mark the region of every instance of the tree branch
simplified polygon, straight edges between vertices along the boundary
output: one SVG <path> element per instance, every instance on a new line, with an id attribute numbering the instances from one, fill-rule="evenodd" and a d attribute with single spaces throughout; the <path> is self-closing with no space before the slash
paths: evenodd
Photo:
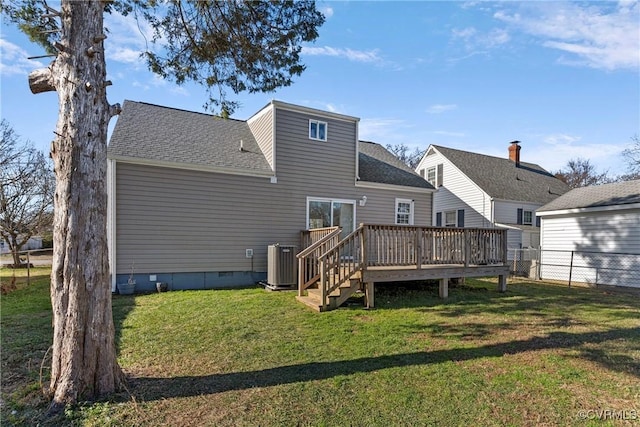
<path id="1" fill-rule="evenodd" d="M 29 86 L 32 93 L 35 94 L 52 91 L 56 91 L 54 84 L 52 69 L 53 63 L 50 66 L 46 68 L 37 69 L 31 72 L 28 77 L 29 81 Z"/>

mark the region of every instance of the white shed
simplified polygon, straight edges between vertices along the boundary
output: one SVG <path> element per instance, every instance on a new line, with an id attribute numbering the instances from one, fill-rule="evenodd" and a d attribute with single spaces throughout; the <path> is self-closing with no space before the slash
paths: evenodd
<path id="1" fill-rule="evenodd" d="M 640 288 L 640 180 L 586 187 L 574 189 L 538 209 L 537 214 L 541 219 L 541 246 L 540 275 L 541 279 L 549 279 Z"/>

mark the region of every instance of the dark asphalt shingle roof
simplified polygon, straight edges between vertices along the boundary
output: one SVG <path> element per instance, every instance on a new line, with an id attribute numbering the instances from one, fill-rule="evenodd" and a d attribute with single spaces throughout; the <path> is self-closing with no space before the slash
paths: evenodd
<path id="1" fill-rule="evenodd" d="M 109 143 L 108 152 L 109 158 L 122 159 L 135 159 L 209 167 L 253 171 L 263 174 L 273 172 L 252 134 L 246 121 L 231 119 L 222 119 L 215 116 L 145 103 L 125 100 Z M 359 164 L 361 180 L 369 182 L 432 189 L 430 184 L 380 145 L 369 142 L 360 142 Z M 243 143 L 244 151 L 239 150 L 241 139 Z"/>
<path id="2" fill-rule="evenodd" d="M 232 119 L 222 119 L 216 116 L 126 100 L 110 140 L 108 151 L 110 158 L 125 157 L 175 163 L 246 170 L 267 173 L 271 172 L 271 168 L 259 147 L 246 122 Z M 244 151 L 239 150 L 242 139 Z"/>
<path id="3" fill-rule="evenodd" d="M 600 207 L 622 205 L 640 203 L 640 179 L 631 181 L 593 186 L 583 187 L 574 189 L 538 209 L 538 212 L 583 208 Z"/>
<path id="4" fill-rule="evenodd" d="M 365 141 L 359 141 L 359 176 L 361 181 L 374 182 L 374 183 L 398 185 L 429 189 L 433 189 L 434 187 L 381 145 L 376 143 Z"/>
<path id="5" fill-rule="evenodd" d="M 519 166 L 507 158 L 501 158 L 434 145 L 432 146 L 446 157 L 463 173 L 474 182 L 491 197 L 498 199 L 537 203 L 543 204 L 547 203 L 570 190 L 568 186 L 537 164 L 521 162 Z"/>

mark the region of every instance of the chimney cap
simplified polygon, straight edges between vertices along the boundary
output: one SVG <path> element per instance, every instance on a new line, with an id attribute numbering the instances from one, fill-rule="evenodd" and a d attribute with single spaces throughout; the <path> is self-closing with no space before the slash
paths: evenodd
<path id="1" fill-rule="evenodd" d="M 513 140 L 515 141 L 511 141 L 510 144 L 519 144 L 522 142 L 518 140 Z"/>

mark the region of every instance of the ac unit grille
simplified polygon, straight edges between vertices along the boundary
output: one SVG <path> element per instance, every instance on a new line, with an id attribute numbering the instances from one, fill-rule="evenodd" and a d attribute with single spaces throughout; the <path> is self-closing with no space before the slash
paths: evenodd
<path id="1" fill-rule="evenodd" d="M 291 287 L 296 285 L 297 281 L 296 266 L 297 268 L 295 246 L 283 245 L 276 244 L 268 246 L 268 262 L 267 283 L 272 286 L 281 287 Z"/>

